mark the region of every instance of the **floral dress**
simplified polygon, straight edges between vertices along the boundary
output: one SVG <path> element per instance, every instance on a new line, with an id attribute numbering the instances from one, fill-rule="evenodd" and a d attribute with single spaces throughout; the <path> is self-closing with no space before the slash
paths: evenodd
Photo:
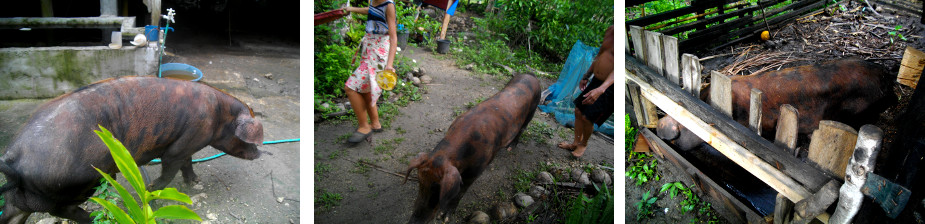
<path id="1" fill-rule="evenodd" d="M 361 61 L 359 66 L 346 81 L 345 86 L 360 93 L 371 93 L 372 104 L 375 105 L 382 91 L 375 79 L 377 73 L 386 67 L 388 58 L 390 44 L 388 32 L 388 27 L 385 21 L 385 7 L 393 1 L 386 1 L 378 6 L 370 8 L 367 26 L 367 32 L 361 40 Z"/>

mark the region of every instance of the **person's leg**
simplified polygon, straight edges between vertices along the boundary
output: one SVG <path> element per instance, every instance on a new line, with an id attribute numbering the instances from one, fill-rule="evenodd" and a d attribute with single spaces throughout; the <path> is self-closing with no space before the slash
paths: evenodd
<path id="1" fill-rule="evenodd" d="M 583 125 L 583 123 L 578 122 L 578 118 L 581 117 L 580 111 L 576 108 L 574 114 L 575 112 L 575 117 L 574 128 L 573 130 L 574 134 L 573 141 L 571 142 L 564 141 L 559 143 L 557 147 L 571 151 L 572 151 L 576 149 L 577 144 L 581 142 L 581 136 L 583 136 L 582 131 L 584 130 L 581 125 Z"/>
<path id="2" fill-rule="evenodd" d="M 361 93 L 359 93 L 352 89 L 344 87 L 345 91 L 357 118 L 357 122 L 358 126 L 357 131 L 361 133 L 368 133 L 372 130 L 367 120 L 367 111 L 368 103 L 364 99 Z"/>
<path id="3" fill-rule="evenodd" d="M 370 127 L 373 129 L 381 129 L 382 127 L 379 120 L 378 111 L 378 106 L 373 103 L 372 98 L 372 93 L 362 93 L 361 95 L 363 96 L 364 102 L 365 105 L 369 105 L 366 107 L 368 108 L 367 113 L 370 119 Z"/>
<path id="4" fill-rule="evenodd" d="M 587 146 L 590 136 L 593 132 L 593 123 L 587 119 L 585 117 L 580 111 L 576 109 L 576 117 L 575 122 L 576 130 L 580 127 L 581 131 L 577 131 L 575 132 L 581 134 L 580 138 L 575 144 L 575 150 L 571 152 L 573 156 L 578 157 L 582 156 Z"/>

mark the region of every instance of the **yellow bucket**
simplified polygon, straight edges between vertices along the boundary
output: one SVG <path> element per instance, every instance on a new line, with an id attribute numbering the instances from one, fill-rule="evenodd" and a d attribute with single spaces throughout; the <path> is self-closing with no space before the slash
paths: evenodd
<path id="1" fill-rule="evenodd" d="M 376 80 L 380 88 L 384 90 L 392 90 L 397 82 L 397 77 L 395 73 L 393 71 L 389 70 L 384 70 L 377 73 Z"/>

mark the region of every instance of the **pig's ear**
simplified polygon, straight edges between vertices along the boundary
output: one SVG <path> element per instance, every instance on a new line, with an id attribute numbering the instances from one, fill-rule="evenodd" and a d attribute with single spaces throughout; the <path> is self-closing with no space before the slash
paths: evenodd
<path id="1" fill-rule="evenodd" d="M 439 206 L 440 209 L 446 209 L 449 202 L 458 195 L 461 189 L 462 179 L 460 174 L 455 166 L 449 165 L 444 172 L 443 177 L 440 183 L 441 187 L 440 191 Z"/>
<path id="2" fill-rule="evenodd" d="M 405 183 L 410 175 L 411 171 L 416 168 L 419 168 L 426 159 L 427 157 L 427 153 L 425 152 L 420 152 L 417 157 L 412 160 L 409 164 L 409 167 L 407 168 L 405 177 L 402 183 L 403 184 Z"/>
<path id="3" fill-rule="evenodd" d="M 263 128 L 261 123 L 257 120 L 251 117 L 245 115 L 241 115 L 236 119 L 236 123 L 235 136 L 244 141 L 251 144 L 262 145 L 263 141 Z"/>

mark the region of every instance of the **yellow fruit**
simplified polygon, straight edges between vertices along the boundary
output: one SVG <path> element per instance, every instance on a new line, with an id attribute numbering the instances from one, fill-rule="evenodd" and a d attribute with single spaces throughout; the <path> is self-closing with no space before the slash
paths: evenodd
<path id="1" fill-rule="evenodd" d="M 762 31 L 761 35 L 761 39 L 765 41 L 769 40 L 770 38 L 769 31 Z"/>

